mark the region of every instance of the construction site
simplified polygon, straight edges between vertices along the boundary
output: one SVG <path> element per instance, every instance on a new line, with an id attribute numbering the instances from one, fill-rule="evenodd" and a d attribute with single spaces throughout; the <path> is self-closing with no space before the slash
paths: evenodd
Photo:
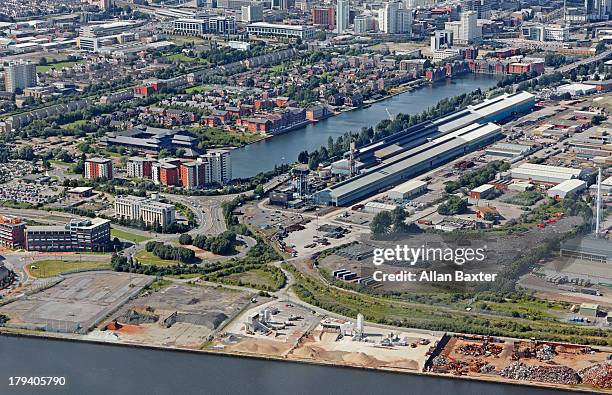
<path id="1" fill-rule="evenodd" d="M 91 271 L 66 275 L 48 288 L 24 297 L 0 307 L 0 313 L 11 318 L 4 326 L 11 328 L 37 330 L 65 333 L 86 333 L 99 322 L 139 293 L 143 288 L 152 282 L 152 277 L 141 275 L 104 271 Z"/>
<path id="2" fill-rule="evenodd" d="M 513 340 L 484 336 L 444 335 L 426 363 L 424 370 L 428 372 L 483 378 L 495 378 L 499 380 L 516 380 L 524 382 L 543 383 L 589 387 L 612 388 L 612 369 L 611 350 L 594 348 L 589 346 L 531 340 Z"/>
<path id="3" fill-rule="evenodd" d="M 138 297 L 132 300 L 116 313 L 113 318 L 99 327 L 100 331 L 109 333 L 120 342 L 191 348 L 200 348 L 219 327 L 235 316 L 252 303 L 253 294 L 239 290 L 195 284 L 180 283 L 176 282 L 163 287 L 156 291 L 147 290 Z"/>

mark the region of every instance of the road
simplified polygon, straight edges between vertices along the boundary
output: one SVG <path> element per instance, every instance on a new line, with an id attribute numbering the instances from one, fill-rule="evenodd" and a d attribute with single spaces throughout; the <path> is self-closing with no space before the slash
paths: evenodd
<path id="1" fill-rule="evenodd" d="M 566 65 L 562 66 L 554 71 L 564 73 L 579 67 L 578 66 L 591 64 L 591 63 L 603 60 L 608 56 L 612 55 L 612 48 L 597 55 Z"/>

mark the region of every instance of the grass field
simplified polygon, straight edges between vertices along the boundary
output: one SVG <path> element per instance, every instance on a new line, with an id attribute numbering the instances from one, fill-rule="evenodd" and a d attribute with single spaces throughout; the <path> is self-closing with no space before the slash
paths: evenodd
<path id="1" fill-rule="evenodd" d="M 202 274 L 198 273 L 189 273 L 189 274 L 169 275 L 163 276 L 166 277 L 176 279 L 192 279 L 197 278 L 202 276 Z"/>
<path id="2" fill-rule="evenodd" d="M 87 124 L 87 120 L 78 120 L 67 124 L 61 125 L 60 128 L 67 130 L 75 129 L 78 128 Z"/>
<path id="3" fill-rule="evenodd" d="M 136 253 L 135 257 L 138 262 L 144 265 L 168 266 L 179 264 L 177 260 L 164 260 L 156 256 L 152 253 L 145 250 L 141 250 Z"/>
<path id="4" fill-rule="evenodd" d="M 85 260 L 81 261 L 71 260 L 41 260 L 28 265 L 27 268 L 31 275 L 38 278 L 54 277 L 61 273 L 74 270 L 101 268 L 110 268 L 110 263 L 106 261 L 89 261 Z"/>
<path id="5" fill-rule="evenodd" d="M 177 45 L 181 45 L 187 43 L 195 43 L 200 44 L 205 42 L 205 40 L 201 38 L 197 37 L 181 36 L 170 36 L 169 40 L 171 41 Z"/>
<path id="6" fill-rule="evenodd" d="M 210 88 L 203 86 L 195 86 L 197 87 L 192 87 L 185 90 L 186 94 L 203 93 L 211 90 Z"/>
<path id="7" fill-rule="evenodd" d="M 240 273 L 235 273 L 230 275 L 224 278 L 235 281 L 240 285 L 243 284 L 249 284 L 255 286 L 263 286 L 272 288 L 276 288 L 275 284 L 272 278 L 271 273 L 266 272 L 260 269 L 257 269 L 246 272 Z"/>
<path id="8" fill-rule="evenodd" d="M 44 73 L 49 71 L 50 70 L 57 70 L 61 69 L 65 67 L 71 67 L 78 64 L 82 64 L 86 61 L 82 60 L 79 60 L 81 61 L 68 61 L 46 64 L 48 65 L 42 65 L 36 66 L 36 69 L 37 73 Z"/>
<path id="9" fill-rule="evenodd" d="M 113 237 L 117 237 L 120 239 L 127 240 L 136 243 L 138 243 L 152 239 L 149 237 L 131 233 L 116 229 L 111 229 L 111 236 Z"/>

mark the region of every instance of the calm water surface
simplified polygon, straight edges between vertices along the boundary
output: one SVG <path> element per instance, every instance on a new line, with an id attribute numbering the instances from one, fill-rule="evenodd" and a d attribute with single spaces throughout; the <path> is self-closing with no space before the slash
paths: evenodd
<path id="1" fill-rule="evenodd" d="M 113 394 L 239 394 L 260 395 L 342 394 L 353 395 L 387 394 L 410 395 L 565 395 L 571 392 L 452 379 L 428 377 L 346 368 L 192 353 L 168 351 L 33 338 L 0 336 L 0 394 L 36 394 L 40 393 L 108 395 Z M 65 376 L 67 384 L 64 388 L 52 387 L 38 388 L 8 387 L 9 376 Z"/>
<path id="2" fill-rule="evenodd" d="M 498 80 L 497 76 L 468 74 L 462 77 L 437 83 L 432 86 L 426 86 L 415 91 L 404 93 L 374 104 L 370 107 L 345 113 L 299 129 L 232 151 L 232 166 L 233 176 L 237 178 L 244 178 L 253 176 L 260 172 L 272 170 L 275 164 L 291 163 L 296 161 L 299 153 L 304 150 L 311 151 L 327 144 L 329 135 L 335 138 L 349 131 L 360 131 L 363 126 L 375 126 L 379 121 L 389 118 L 387 111 L 393 115 L 398 113 L 411 114 L 416 114 L 436 104 L 444 98 L 471 92 L 480 87 L 483 91 L 496 84 Z"/>

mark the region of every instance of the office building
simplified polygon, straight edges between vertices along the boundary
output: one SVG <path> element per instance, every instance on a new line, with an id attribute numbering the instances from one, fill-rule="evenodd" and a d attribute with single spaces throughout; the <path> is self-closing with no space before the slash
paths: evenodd
<path id="1" fill-rule="evenodd" d="M 340 34 L 344 33 L 347 28 L 348 28 L 349 24 L 350 9 L 349 0 L 337 0 L 336 13 L 336 32 Z"/>
<path id="2" fill-rule="evenodd" d="M 354 32 L 357 34 L 363 34 L 371 30 L 370 28 L 371 24 L 371 20 L 372 18 L 366 15 L 359 15 L 361 16 L 356 16 L 354 20 Z"/>
<path id="3" fill-rule="evenodd" d="M 336 25 L 336 19 L 335 8 L 331 7 L 316 7 L 312 9 L 312 21 L 313 25 L 317 26 L 321 26 L 327 29 L 333 30 Z"/>
<path id="4" fill-rule="evenodd" d="M 237 33 L 235 18 L 231 17 L 217 16 L 205 16 L 197 18 L 182 18 L 176 19 L 173 23 L 173 33 L 177 35 L 196 36 L 200 36 L 208 34 L 233 35 Z"/>
<path id="5" fill-rule="evenodd" d="M 473 11 L 465 11 L 460 14 L 460 21 L 445 22 L 445 30 L 450 30 L 453 34 L 453 39 L 455 44 L 462 45 L 467 45 L 480 42 L 482 37 L 481 30 L 477 24 L 477 13 Z"/>
<path id="6" fill-rule="evenodd" d="M 259 22 L 263 21 L 263 9 L 262 5 L 256 4 L 249 4 L 251 5 L 243 6 L 241 8 L 242 22 L 248 23 Z"/>
<path id="7" fill-rule="evenodd" d="M 28 62 L 16 62 L 8 64 L 10 65 L 5 68 L 5 90 L 9 92 L 14 93 L 21 91 L 29 87 L 33 87 L 37 85 L 36 65 Z"/>
<path id="8" fill-rule="evenodd" d="M 305 41 L 310 40 L 314 38 L 315 30 L 314 26 L 302 25 L 292 25 L 276 24 L 261 22 L 257 22 L 247 25 L 247 32 L 251 35 L 290 38 L 299 38 Z"/>
<path id="9" fill-rule="evenodd" d="M 569 27 L 557 25 L 529 24 L 521 26 L 521 33 L 524 39 L 539 41 L 567 41 L 569 38 Z"/>
<path id="10" fill-rule="evenodd" d="M 79 49 L 91 52 L 98 52 L 102 46 L 117 44 L 135 40 L 133 31 L 137 24 L 133 22 L 122 21 L 83 26 L 77 39 L 77 45 Z"/>
<path id="11" fill-rule="evenodd" d="M 463 4 L 463 11 L 474 11 L 477 15 L 477 19 L 491 19 L 491 7 L 490 0 L 466 0 Z"/>
<path id="12" fill-rule="evenodd" d="M 91 252 L 108 251 L 111 244 L 110 221 L 102 218 L 95 218 L 93 219 L 74 219 L 63 226 L 28 226 L 26 230 L 26 247 L 28 251 L 51 252 Z"/>
<path id="13" fill-rule="evenodd" d="M 379 30 L 388 34 L 394 34 L 409 33 L 411 32 L 412 18 L 412 11 L 403 8 L 403 4 L 398 1 L 392 1 L 385 4 L 384 7 L 379 10 Z"/>
<path id="14" fill-rule="evenodd" d="M 143 197 L 126 195 L 122 196 L 116 196 L 115 201 L 115 217 L 120 219 L 135 220 L 141 220 L 147 225 L 158 225 L 165 228 L 171 225 L 175 222 L 175 209 L 174 205 L 160 202 Z"/>
<path id="15" fill-rule="evenodd" d="M 112 5 L 111 0 L 86 0 L 87 3 L 98 7 L 102 10 L 108 10 L 110 9 Z"/>
<path id="16" fill-rule="evenodd" d="M 139 178 L 152 178 L 152 170 L 153 160 L 146 158 L 137 157 L 133 157 L 128 159 L 127 166 L 127 173 L 128 177 Z"/>
<path id="17" fill-rule="evenodd" d="M 436 30 L 431 37 L 431 48 L 432 52 L 444 48 L 450 48 L 453 43 L 453 32 L 449 30 Z"/>
<path id="18" fill-rule="evenodd" d="M 113 169 L 112 160 L 105 158 L 90 158 L 85 161 L 84 168 L 84 178 L 95 180 L 100 178 L 111 179 L 113 178 Z"/>
<path id="19" fill-rule="evenodd" d="M 0 219 L 0 247 L 11 249 L 25 247 L 25 231 L 26 225 L 21 219 L 13 217 L 6 217 L 2 216 Z"/>
<path id="20" fill-rule="evenodd" d="M 399 9 L 399 2 L 393 1 L 385 4 L 379 11 L 379 27 L 380 31 L 388 34 L 392 34 L 396 33 L 397 17 L 397 13 Z"/>
<path id="21" fill-rule="evenodd" d="M 612 0 L 585 0 L 584 6 L 586 15 L 586 21 L 604 21 L 609 20 L 612 15 Z"/>

